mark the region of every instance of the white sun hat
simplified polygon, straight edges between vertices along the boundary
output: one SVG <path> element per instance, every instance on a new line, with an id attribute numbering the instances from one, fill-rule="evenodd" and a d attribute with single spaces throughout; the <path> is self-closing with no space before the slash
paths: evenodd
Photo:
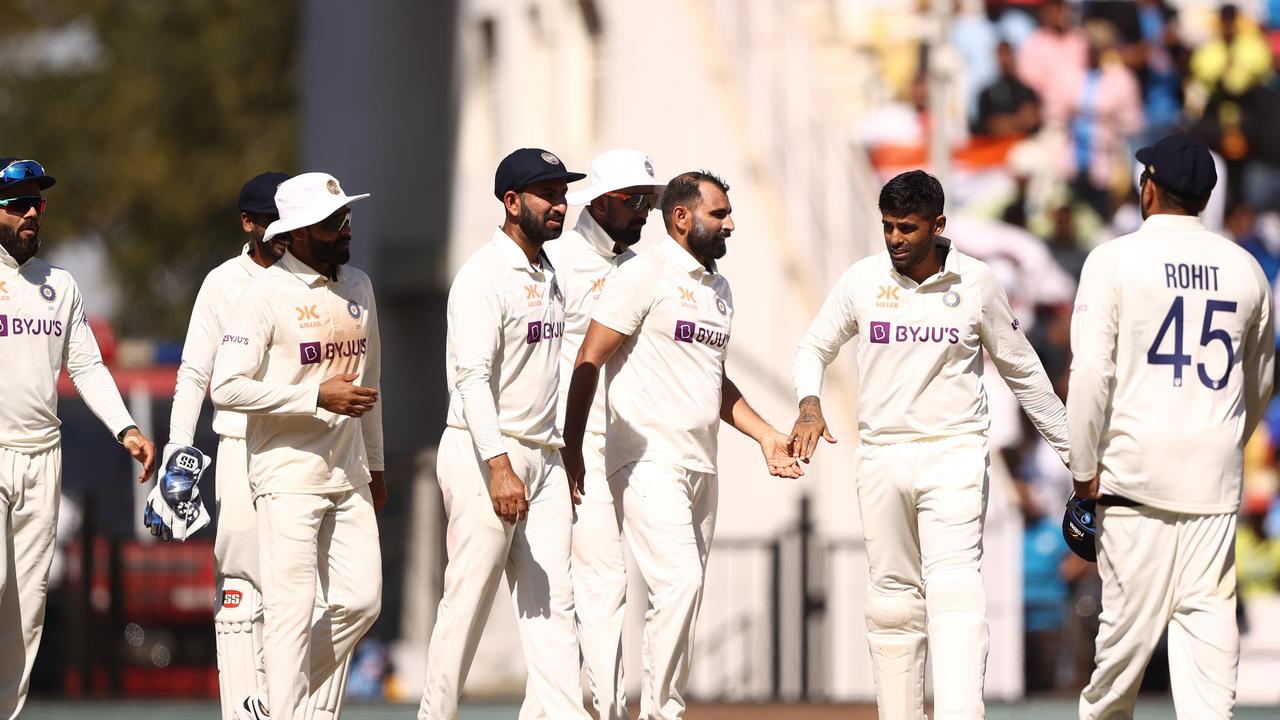
<path id="1" fill-rule="evenodd" d="M 602 153 L 593 160 L 589 177 L 590 185 L 583 189 L 567 193 L 566 198 L 569 205 L 585 205 L 605 193 L 632 187 L 649 187 L 653 193 L 659 193 L 666 185 L 656 179 L 652 162 L 648 155 L 632 149 L 614 149 Z"/>
<path id="2" fill-rule="evenodd" d="M 370 197 L 369 193 L 347 196 L 336 178 L 327 173 L 310 172 L 301 174 L 280 183 L 275 194 L 275 202 L 279 218 L 267 227 L 263 237 L 264 242 L 274 236 L 318 223 L 347 204 Z"/>

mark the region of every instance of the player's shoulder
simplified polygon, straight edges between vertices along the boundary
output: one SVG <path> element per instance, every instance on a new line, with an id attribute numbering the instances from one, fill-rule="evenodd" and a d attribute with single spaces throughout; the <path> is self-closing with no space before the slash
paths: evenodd
<path id="1" fill-rule="evenodd" d="M 350 283 L 371 288 L 372 282 L 370 277 L 367 272 L 360 268 L 349 265 L 343 265 L 339 272 L 346 276 L 345 280 Z"/>
<path id="2" fill-rule="evenodd" d="M 587 242 L 576 229 L 568 229 L 563 232 L 559 238 L 546 242 L 543 246 L 543 250 L 556 268 L 561 269 L 562 264 L 565 270 L 588 246 Z"/>

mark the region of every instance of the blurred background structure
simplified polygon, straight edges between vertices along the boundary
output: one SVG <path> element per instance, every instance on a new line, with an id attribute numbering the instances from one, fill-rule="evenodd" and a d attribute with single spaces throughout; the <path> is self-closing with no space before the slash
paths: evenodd
<path id="1" fill-rule="evenodd" d="M 145 430 L 162 444 L 187 315 L 204 273 L 241 246 L 234 201 L 244 179 L 265 170 L 333 172 L 351 192 L 373 192 L 354 215 L 353 263 L 373 276 L 383 325 L 388 474 L 393 500 L 382 513 L 385 610 L 357 652 L 349 692 L 360 699 L 417 702 L 443 565 L 443 522 L 432 451 L 445 424 L 444 301 L 453 273 L 502 218 L 490 189 L 497 160 L 517 146 L 543 146 L 581 170 L 602 150 L 623 146 L 648 152 L 662 178 L 695 168 L 713 169 L 729 183 L 737 228 L 722 266 L 739 302 L 729 370 L 766 419 L 788 429 L 796 412 L 789 371 L 794 347 L 832 284 L 850 263 L 883 248 L 875 197 L 884 179 L 920 166 L 943 178 L 950 235 L 961 249 L 994 265 L 1047 368 L 1065 395 L 1070 316 L 1076 281 L 1088 249 L 1139 226 L 1132 150 L 1176 129 L 1197 134 L 1218 154 L 1220 183 L 1205 220 L 1249 249 L 1275 284 L 1280 263 L 1280 0 L 651 0 L 457 0 L 141 2 L 122 0 L 0 0 L 0 150 L 41 160 L 60 181 L 50 197 L 42 254 L 78 277 L 111 369 Z M 751 444 L 729 429 L 722 434 L 720 515 L 699 630 L 691 691 L 700 701 L 869 701 L 874 698 L 861 611 L 866 572 L 851 464 L 857 433 L 853 361 L 848 352 L 829 370 L 824 403 L 840 444 L 822 448 L 801 482 L 770 479 Z M 46 632 L 33 683 L 33 713 L 43 698 L 214 697 L 212 534 L 177 547 L 154 544 L 140 525 L 140 497 L 124 455 L 64 382 L 64 499 Z M 1002 701 L 1077 693 L 1090 672 L 1100 590 L 1095 569 L 1068 553 L 1057 528 L 1071 480 L 998 379 L 989 378 L 994 456 L 984 564 L 992 632 L 987 695 Z M 1238 550 L 1242 638 L 1240 702 L 1275 707 L 1280 698 L 1280 503 L 1276 503 L 1280 403 L 1251 439 Z M 498 601 L 467 687 L 472 697 L 508 698 L 524 688 L 511 605 Z M 633 587 L 627 673 L 639 682 L 638 630 L 645 597 Z M 1145 688 L 1167 693 L 1164 659 L 1156 655 Z M 214 448 L 208 406 L 196 444 Z M 662 237 L 655 214 L 639 249 Z"/>

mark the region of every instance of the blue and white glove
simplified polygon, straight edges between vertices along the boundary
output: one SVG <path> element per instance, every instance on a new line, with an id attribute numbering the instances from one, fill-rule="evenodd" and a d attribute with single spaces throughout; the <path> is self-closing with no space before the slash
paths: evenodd
<path id="1" fill-rule="evenodd" d="M 194 447 L 171 443 L 165 446 L 159 479 L 148 497 L 144 513 L 144 526 L 150 529 L 153 535 L 165 542 L 184 541 L 209 524 L 210 518 L 200 499 L 198 481 L 213 460 Z"/>

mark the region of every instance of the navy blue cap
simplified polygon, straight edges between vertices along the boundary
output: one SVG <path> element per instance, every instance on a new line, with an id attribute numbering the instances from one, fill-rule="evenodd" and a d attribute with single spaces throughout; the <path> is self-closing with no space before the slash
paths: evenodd
<path id="1" fill-rule="evenodd" d="M 496 171 L 494 193 L 500 201 L 508 190 L 518 190 L 534 183 L 553 180 L 572 182 L 585 178 L 586 174 L 569 171 L 557 156 L 548 151 L 537 148 L 522 148 L 512 152 L 501 161 Z"/>
<path id="2" fill-rule="evenodd" d="M 279 184 L 291 178 L 288 174 L 280 172 L 264 172 L 247 181 L 240 192 L 238 203 L 240 211 L 251 214 L 267 215 L 278 217 L 279 213 L 275 203 L 275 194 Z"/>
<path id="3" fill-rule="evenodd" d="M 1200 140 L 1189 134 L 1178 133 L 1163 137 L 1152 145 L 1138 150 L 1135 155 L 1157 184 L 1179 195 L 1194 197 L 1202 197 L 1208 195 L 1216 185 L 1217 175 L 1213 159 L 1208 147 Z"/>
<path id="4" fill-rule="evenodd" d="M 38 161 L 13 157 L 0 157 L 0 187 L 13 183 L 30 179 L 35 180 L 41 190 L 45 190 L 56 184 L 56 178 L 45 173 L 44 169 Z"/>

